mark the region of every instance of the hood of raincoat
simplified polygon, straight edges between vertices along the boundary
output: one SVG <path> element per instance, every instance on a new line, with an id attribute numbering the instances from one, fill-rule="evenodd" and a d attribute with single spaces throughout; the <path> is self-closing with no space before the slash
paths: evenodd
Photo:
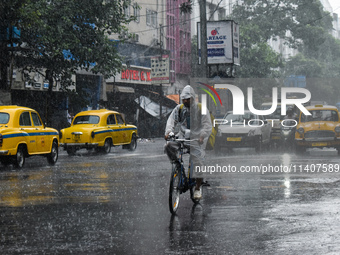
<path id="1" fill-rule="evenodd" d="M 184 99 L 195 98 L 195 92 L 193 88 L 189 85 L 186 85 L 183 90 L 181 94 L 181 98 L 182 100 Z"/>

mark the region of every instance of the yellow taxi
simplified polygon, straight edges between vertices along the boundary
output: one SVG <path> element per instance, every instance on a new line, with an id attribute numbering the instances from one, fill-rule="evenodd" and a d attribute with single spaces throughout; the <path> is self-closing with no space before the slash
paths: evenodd
<path id="1" fill-rule="evenodd" d="M 299 116 L 299 120 L 298 124 L 296 128 L 295 136 L 295 140 L 297 152 L 304 152 L 308 148 L 312 148 L 333 147 L 337 149 L 339 154 L 340 144 L 340 118 L 338 110 L 335 106 L 321 105 L 307 106 L 306 108 L 312 115 L 306 115 L 301 112 Z"/>
<path id="2" fill-rule="evenodd" d="M 60 130 L 60 144 L 69 155 L 73 155 L 77 150 L 85 148 L 89 150 L 94 148 L 98 151 L 102 151 L 108 154 L 111 150 L 111 146 L 123 145 L 123 149 L 135 150 L 137 146 L 137 126 L 126 124 L 121 114 L 118 112 L 105 109 L 94 110 L 79 112 L 74 118 L 70 127 Z"/>
<path id="3" fill-rule="evenodd" d="M 12 163 L 19 168 L 23 167 L 26 157 L 37 155 L 46 156 L 49 164 L 53 165 L 57 162 L 58 156 L 59 135 L 57 129 L 49 128 L 44 126 L 38 113 L 34 110 L 30 108 L 18 106 L 0 106 L 0 162 L 5 165 Z"/>

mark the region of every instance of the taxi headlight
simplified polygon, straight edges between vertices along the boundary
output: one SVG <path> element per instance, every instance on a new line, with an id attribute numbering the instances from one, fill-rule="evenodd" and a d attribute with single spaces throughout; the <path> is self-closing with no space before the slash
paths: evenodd
<path id="1" fill-rule="evenodd" d="M 299 128 L 297 131 L 298 133 L 302 135 L 304 133 L 304 129 L 303 128 Z"/>
<path id="2" fill-rule="evenodd" d="M 335 128 L 335 132 L 338 133 L 340 133 L 340 126 L 336 126 Z"/>

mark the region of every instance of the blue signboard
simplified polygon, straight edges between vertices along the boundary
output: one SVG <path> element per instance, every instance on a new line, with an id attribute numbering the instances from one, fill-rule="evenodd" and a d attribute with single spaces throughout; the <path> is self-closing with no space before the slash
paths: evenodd
<path id="1" fill-rule="evenodd" d="M 306 86 L 306 76 L 298 75 L 291 75 L 287 77 L 286 77 L 284 81 L 284 86 L 287 87 L 296 87 L 305 88 Z"/>

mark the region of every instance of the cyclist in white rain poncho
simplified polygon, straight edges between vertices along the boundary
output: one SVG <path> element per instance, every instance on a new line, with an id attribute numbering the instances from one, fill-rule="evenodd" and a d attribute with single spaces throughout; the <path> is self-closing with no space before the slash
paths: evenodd
<path id="1" fill-rule="evenodd" d="M 194 164 L 191 167 L 191 177 L 195 166 L 202 166 L 205 154 L 205 147 L 212 130 L 212 125 L 209 112 L 206 108 L 206 115 L 201 115 L 201 108 L 195 100 L 196 97 L 194 89 L 189 85 L 184 87 L 184 88 L 180 96 L 184 106 L 178 105 L 174 108 L 167 121 L 165 133 L 165 139 L 168 140 L 170 132 L 176 133 L 174 128 L 179 127 L 178 133 L 176 134 L 179 138 L 196 139 L 190 142 L 190 161 Z M 177 157 L 177 152 L 179 145 L 175 142 L 168 142 L 165 147 L 165 151 L 171 161 L 178 165 L 179 161 Z M 194 199 L 200 199 L 202 195 L 200 188 L 203 180 L 202 178 L 196 178 L 196 186 L 194 194 Z M 190 133 L 189 137 L 185 136 Z"/>

